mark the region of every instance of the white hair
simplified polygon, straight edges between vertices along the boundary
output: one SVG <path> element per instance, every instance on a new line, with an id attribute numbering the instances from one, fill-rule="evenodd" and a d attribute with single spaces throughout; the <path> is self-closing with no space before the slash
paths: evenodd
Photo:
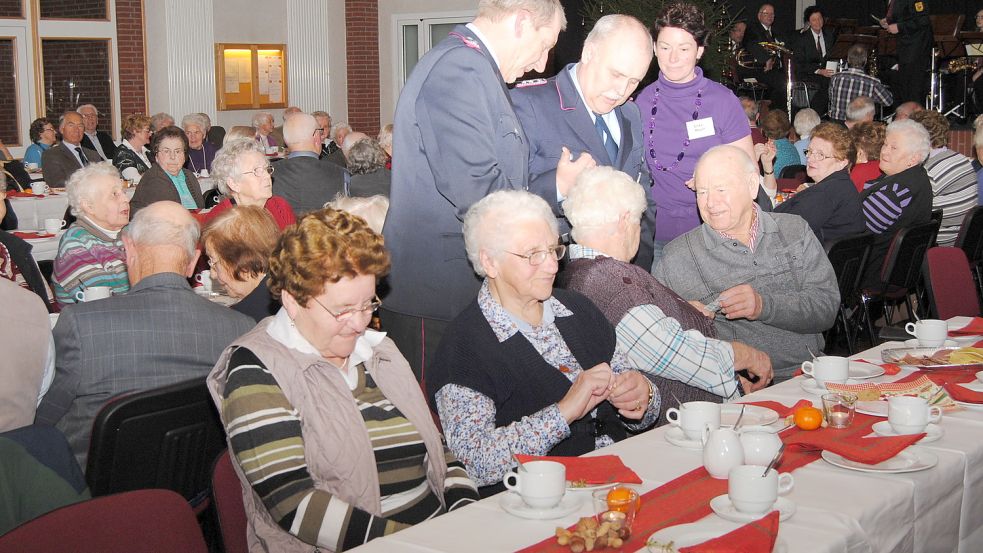
<path id="1" fill-rule="evenodd" d="M 548 203 L 540 197 L 525 191 L 517 190 L 500 190 L 488 195 L 471 206 L 465 214 L 462 227 L 467 254 L 475 272 L 482 277 L 487 276 L 480 262 L 480 253 L 484 251 L 495 257 L 502 251 L 501 246 L 507 241 L 516 225 L 519 221 L 542 221 L 548 224 L 553 234 L 559 235 L 558 223 Z"/>
<path id="2" fill-rule="evenodd" d="M 389 208 L 389 199 L 383 195 L 376 195 L 369 197 L 352 197 L 339 193 L 334 200 L 326 203 L 324 207 L 329 207 L 355 215 L 364 219 L 373 231 L 381 234 L 387 212 Z"/>
<path id="3" fill-rule="evenodd" d="M 181 124 L 182 129 L 186 129 L 190 125 L 197 125 L 203 133 L 207 132 L 209 125 L 208 120 L 198 113 L 193 113 L 183 116 Z"/>
<path id="4" fill-rule="evenodd" d="M 983 146 L 983 126 L 975 128 L 974 135 L 974 147 L 978 147 Z"/>
<path id="5" fill-rule="evenodd" d="M 530 12 L 533 17 L 534 27 L 538 29 L 551 23 L 558 12 L 561 24 L 561 30 L 565 29 L 567 23 L 563 7 L 559 0 L 478 0 L 478 17 L 488 19 L 492 21 L 499 21 L 509 15 L 524 10 Z"/>
<path id="6" fill-rule="evenodd" d="M 352 128 L 347 122 L 339 121 L 332 124 L 329 134 L 330 138 L 337 144 L 338 142 L 337 138 L 339 131 L 344 130 L 347 132 L 351 132 Z M 342 145 L 338 144 L 339 148 Z"/>
<path id="7" fill-rule="evenodd" d="M 377 139 L 381 147 L 388 153 L 392 151 L 393 129 L 393 125 L 391 122 L 380 129 Z"/>
<path id="8" fill-rule="evenodd" d="M 224 195 L 229 195 L 228 179 L 238 183 L 243 173 L 239 163 L 242 156 L 248 152 L 255 152 L 265 157 L 265 153 L 256 141 L 248 138 L 240 138 L 230 141 L 226 141 L 223 146 L 216 154 L 212 164 L 211 175 L 214 179 L 220 192 Z"/>
<path id="9" fill-rule="evenodd" d="M 265 112 L 258 112 L 252 116 L 251 122 L 252 128 L 257 128 L 268 118 L 271 122 L 274 120 L 272 114 Z"/>
<path id="10" fill-rule="evenodd" d="M 186 255 L 186 260 L 191 260 L 195 253 L 200 237 L 200 227 L 197 221 L 189 215 L 185 220 L 184 224 L 164 217 L 157 216 L 157 210 L 149 209 L 141 209 L 134 216 L 130 222 L 122 231 L 124 235 L 138 245 L 145 246 L 176 246 L 181 248 Z"/>
<path id="11" fill-rule="evenodd" d="M 856 96 L 848 105 L 846 112 L 847 120 L 854 121 L 861 121 L 868 117 L 873 115 L 875 111 L 875 104 L 871 98 L 866 96 Z"/>
<path id="12" fill-rule="evenodd" d="M 165 126 L 161 124 L 168 120 L 172 121 L 173 125 L 174 118 L 169 114 L 165 112 L 159 112 L 151 117 L 150 125 L 152 130 L 155 131 L 159 130 Z"/>
<path id="13" fill-rule="evenodd" d="M 92 104 L 84 104 L 77 107 L 76 112 L 80 114 L 81 115 L 83 115 L 83 110 L 86 108 L 92 108 L 93 111 L 98 115 L 100 114 L 99 110 Z"/>
<path id="14" fill-rule="evenodd" d="M 645 33 L 649 40 L 649 42 L 653 42 L 650 31 L 643 23 L 633 16 L 621 14 L 609 14 L 598 19 L 584 41 L 584 45 L 597 44 L 602 42 L 617 32 L 626 30 L 628 27 L 633 26 Z"/>
<path id="15" fill-rule="evenodd" d="M 72 214 L 77 216 L 83 213 L 81 207 L 84 200 L 92 201 L 93 197 L 95 177 L 109 177 L 120 181 L 121 177 L 117 168 L 109 161 L 90 164 L 73 172 L 67 180 L 65 186 Z"/>
<path id="16" fill-rule="evenodd" d="M 821 121 L 819 114 L 814 110 L 810 108 L 801 109 L 795 116 L 793 125 L 800 138 L 810 136 L 815 127 L 819 125 Z"/>
<path id="17" fill-rule="evenodd" d="M 904 138 L 907 148 L 907 154 L 918 154 L 919 159 L 919 163 L 923 163 L 928 157 L 931 152 L 931 138 L 926 128 L 918 122 L 908 119 L 892 121 L 887 127 L 885 136 L 893 132 L 897 132 Z"/>
<path id="18" fill-rule="evenodd" d="M 571 235 L 577 241 L 608 224 L 617 222 L 624 212 L 628 212 L 634 221 L 639 221 L 647 206 L 647 200 L 644 189 L 628 175 L 611 167 L 599 166 L 581 173 L 563 203 L 564 213 L 572 226 Z"/>

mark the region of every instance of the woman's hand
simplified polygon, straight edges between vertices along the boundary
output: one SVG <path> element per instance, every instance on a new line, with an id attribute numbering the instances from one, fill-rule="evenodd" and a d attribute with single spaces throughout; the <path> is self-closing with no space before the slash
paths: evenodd
<path id="1" fill-rule="evenodd" d="M 633 370 L 616 375 L 613 388 L 608 399 L 613 406 L 618 409 L 621 416 L 629 419 L 638 420 L 644 416 L 649 404 L 650 383 L 639 371 Z"/>
<path id="2" fill-rule="evenodd" d="M 592 410 L 601 402 L 608 398 L 611 389 L 613 385 L 614 375 L 608 363 L 601 363 L 590 369 L 582 371 L 566 394 L 557 404 L 562 415 L 568 424 L 581 418 Z"/>

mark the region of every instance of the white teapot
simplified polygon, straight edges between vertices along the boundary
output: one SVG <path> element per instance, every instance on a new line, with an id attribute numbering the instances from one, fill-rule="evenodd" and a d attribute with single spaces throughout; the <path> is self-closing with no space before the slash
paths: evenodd
<path id="1" fill-rule="evenodd" d="M 714 430 L 705 427 L 702 440 L 704 445 L 703 450 L 703 462 L 704 466 L 711 476 L 718 479 L 727 479 L 730 470 L 735 467 L 744 464 L 744 450 L 738 433 L 729 428 L 721 428 Z"/>

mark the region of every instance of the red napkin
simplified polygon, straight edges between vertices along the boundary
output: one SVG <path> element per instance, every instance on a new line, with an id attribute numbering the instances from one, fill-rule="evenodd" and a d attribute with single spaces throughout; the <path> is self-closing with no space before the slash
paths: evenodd
<path id="1" fill-rule="evenodd" d="M 870 364 L 881 367 L 885 370 L 885 374 L 890 375 L 894 375 L 898 374 L 901 370 L 900 366 L 895 364 L 889 363 L 878 364 L 870 361 L 862 360 L 856 360 L 859 362 Z"/>
<path id="2" fill-rule="evenodd" d="M 7 197 L 16 197 L 29 198 L 33 197 L 42 198 L 45 196 L 43 195 L 36 195 L 32 193 L 27 192 L 11 191 L 7 191 Z"/>
<path id="3" fill-rule="evenodd" d="M 28 232 L 14 231 L 13 234 L 18 237 L 22 239 L 40 239 L 54 237 L 55 235 L 50 233 L 42 232 Z"/>
<path id="4" fill-rule="evenodd" d="M 942 370 L 925 373 L 927 377 L 936 384 L 943 387 L 954 400 L 967 403 L 983 404 L 983 392 L 979 392 L 968 389 L 958 384 L 976 381 L 975 370 L 965 370 L 956 369 L 952 370 Z"/>
<path id="5" fill-rule="evenodd" d="M 810 407 L 813 406 L 812 402 L 808 400 L 803 399 L 798 401 L 792 407 L 788 407 L 781 403 L 774 401 L 765 401 L 745 402 L 750 405 L 754 405 L 766 408 L 771 409 L 777 412 L 780 418 L 784 418 L 794 413 L 798 408 L 806 406 Z"/>
<path id="6" fill-rule="evenodd" d="M 974 317 L 970 323 L 964 327 L 956 330 L 950 330 L 948 334 L 957 336 L 970 335 L 978 335 L 983 334 L 983 318 L 978 317 Z"/>
<path id="7" fill-rule="evenodd" d="M 523 463 L 533 461 L 552 461 L 562 463 L 566 468 L 566 477 L 568 481 L 582 480 L 587 484 L 630 483 L 641 484 L 642 480 L 636 473 L 626 466 L 617 455 L 609 455 L 586 457 L 534 456 L 520 454 L 515 456 Z"/>
<path id="8" fill-rule="evenodd" d="M 754 553 L 772 553 L 779 529 L 779 511 L 774 511 L 764 517 L 740 527 L 728 533 L 700 544 L 680 548 L 678 553 L 725 553 L 729 552 Z"/>
<path id="9" fill-rule="evenodd" d="M 799 433 L 788 437 L 784 440 L 787 446 L 796 446 L 802 449 L 815 449 L 831 451 L 853 461 L 868 464 L 876 464 L 892 458 L 904 449 L 923 438 L 926 434 L 922 433 L 918 434 L 887 437 L 872 437 L 868 438 L 846 435 L 843 429 L 824 428 L 815 431 Z"/>
<path id="10" fill-rule="evenodd" d="M 983 404 L 983 392 L 979 392 L 968 389 L 958 384 L 950 383 L 943 386 L 952 398 L 957 401 L 966 403 Z"/>

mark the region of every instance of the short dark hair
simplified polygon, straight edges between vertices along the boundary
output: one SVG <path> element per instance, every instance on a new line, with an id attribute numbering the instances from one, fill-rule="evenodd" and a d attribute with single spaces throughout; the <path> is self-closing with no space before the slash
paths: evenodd
<path id="1" fill-rule="evenodd" d="M 39 142 L 41 134 L 44 130 L 45 125 L 50 124 L 54 127 L 54 125 L 48 118 L 38 118 L 32 122 L 29 128 L 29 134 L 31 142 Z"/>
<path id="2" fill-rule="evenodd" d="M 171 126 L 165 127 L 154 132 L 151 144 L 152 155 L 156 157 L 158 154 L 158 149 L 160 144 L 164 139 L 171 138 L 177 138 L 181 140 L 186 154 L 190 147 L 187 136 L 181 128 L 173 125 Z"/>
<path id="3" fill-rule="evenodd" d="M 803 23 L 808 23 L 810 18 L 813 14 L 818 13 L 825 18 L 825 14 L 819 6 L 813 5 L 808 7 L 804 10 L 803 19 Z"/>
<path id="4" fill-rule="evenodd" d="M 691 34 L 698 46 L 704 46 L 708 37 L 708 32 L 703 14 L 695 5 L 681 2 L 666 5 L 653 24 L 652 31 L 652 38 L 657 40 L 659 34 L 663 28 L 670 27 L 679 28 Z"/>

